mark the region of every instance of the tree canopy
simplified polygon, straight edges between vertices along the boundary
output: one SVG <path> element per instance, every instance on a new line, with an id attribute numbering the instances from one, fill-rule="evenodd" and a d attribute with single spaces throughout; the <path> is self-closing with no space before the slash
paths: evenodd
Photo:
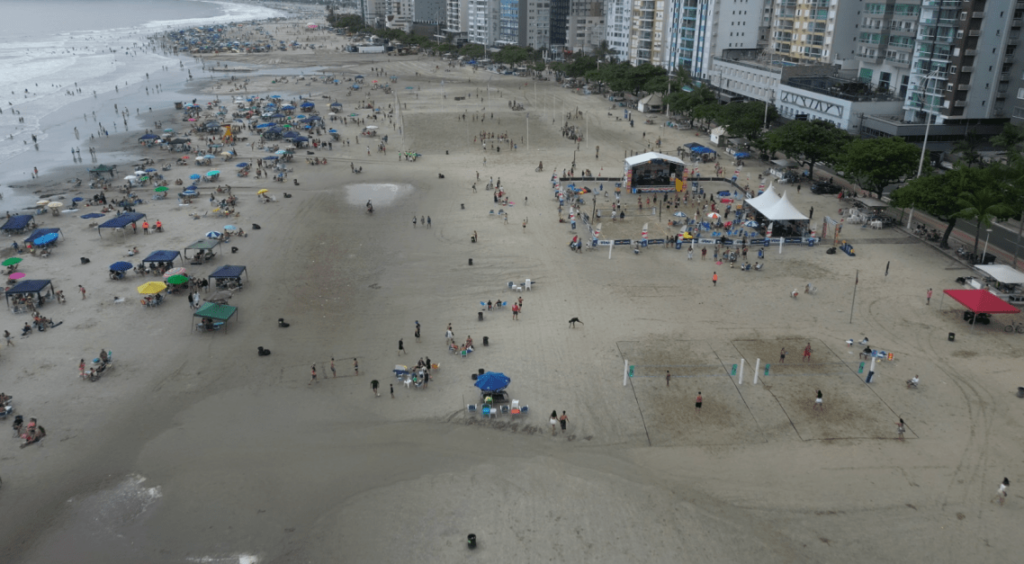
<path id="1" fill-rule="evenodd" d="M 720 106 L 717 112 L 716 121 L 725 127 L 731 137 L 742 137 L 753 143 L 757 141 L 764 132 L 765 114 L 765 103 L 753 101 L 740 103 L 736 102 Z M 768 106 L 768 124 L 778 117 L 778 113 L 773 106 Z"/>
<path id="2" fill-rule="evenodd" d="M 835 161 L 836 168 L 844 173 L 847 178 L 853 180 L 864 190 L 881 198 L 886 187 L 909 178 L 916 172 L 920 156 L 920 149 L 899 137 L 884 137 L 868 139 L 856 139 L 849 143 Z"/>
<path id="3" fill-rule="evenodd" d="M 798 159 L 809 166 L 809 175 L 813 177 L 814 165 L 820 162 L 832 162 L 839 156 L 851 139 L 849 134 L 828 122 L 818 120 L 812 121 L 794 120 L 770 132 L 768 136 L 768 147 L 773 151 L 781 151 L 791 158 Z"/>

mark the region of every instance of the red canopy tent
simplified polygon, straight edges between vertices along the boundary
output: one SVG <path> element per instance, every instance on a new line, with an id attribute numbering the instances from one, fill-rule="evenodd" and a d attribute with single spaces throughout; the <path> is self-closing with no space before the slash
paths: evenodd
<path id="1" fill-rule="evenodd" d="M 968 290 L 944 290 L 944 294 L 948 295 L 975 314 L 997 314 L 1020 313 L 1019 309 L 1011 305 L 993 294 L 987 290 L 979 289 L 974 289 Z M 972 328 L 978 315 L 975 315 L 971 320 Z"/>

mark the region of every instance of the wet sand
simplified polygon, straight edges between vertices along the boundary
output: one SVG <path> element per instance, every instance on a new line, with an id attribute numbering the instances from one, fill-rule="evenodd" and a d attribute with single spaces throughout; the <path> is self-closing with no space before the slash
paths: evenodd
<path id="1" fill-rule="evenodd" d="M 260 562 L 459 562 L 482 558 L 577 562 L 803 562 L 1009 561 L 1023 547 L 1014 527 L 1022 502 L 1013 485 L 1005 507 L 989 504 L 999 482 L 1019 468 L 1018 339 L 996 324 L 969 329 L 940 294 L 967 270 L 898 230 L 844 229 L 858 256 L 826 255 L 823 247 L 770 249 L 762 273 L 742 272 L 673 250 L 568 252 L 573 232 L 558 220 L 547 171 L 569 167 L 575 146 L 558 133 L 563 113 L 579 106 L 590 134 L 575 159 L 592 170 L 619 171 L 624 152 L 645 150 L 647 139 L 661 135 L 669 148 L 706 137 L 607 118 L 610 103 L 539 82 L 470 71 L 432 72 L 439 59 L 338 54 L 328 51 L 275 54 L 281 65 L 314 64 L 353 75 L 381 65 L 396 75 L 400 120 L 391 131 L 387 157 L 358 145 L 317 152 L 329 165 L 308 167 L 300 150 L 293 175 L 301 185 L 224 177 L 241 200 L 239 219 L 192 218 L 187 214 L 210 209 L 204 198 L 189 208 L 161 200 L 139 207 L 168 228 L 163 234 L 98 234 L 74 214 L 39 218 L 66 236 L 50 259 L 26 258 L 20 270 L 52 278 L 69 300 L 43 309 L 63 326 L 22 339 L 0 353 L 2 391 L 15 395 L 16 413 L 39 418 L 50 434 L 42 444 L 19 450 L 11 437 L 0 448 L 0 542 L 12 562 L 239 562 L 253 555 Z M 142 250 L 179 249 L 229 222 L 250 232 L 195 273 L 205 275 L 225 264 L 247 265 L 250 282 L 230 299 L 240 315 L 214 335 L 191 333 L 192 319 L 183 295 L 158 308 L 142 308 L 134 289 L 143 280 L 110 281 L 106 269 L 133 245 Z M 531 409 L 525 417 L 484 419 L 465 410 L 481 399 L 469 376 L 480 367 L 510 375 L 510 393 Z M 346 95 L 342 86 L 275 84 L 265 77 L 249 82 L 249 93 L 312 94 L 321 111 L 331 95 L 349 107 L 364 94 Z M 897 359 L 879 365 L 874 383 L 864 385 L 855 348 L 843 342 L 865 336 Z M 390 370 L 425 356 L 442 365 L 427 389 L 408 389 Z M 95 384 L 77 379 L 77 360 L 94 357 L 101 346 L 115 350 L 116 367 Z M 500 176 L 515 203 L 508 226 L 488 213 L 496 207 L 484 184 Z M 484 152 L 472 138 L 484 129 L 524 139 L 518 151 Z M 837 200 L 787 190 L 797 208 L 833 215 Z M 443 334 L 450 322 L 459 342 L 471 335 L 478 348 L 467 360 L 447 354 Z M 515 322 L 509 310 L 478 313 L 480 301 L 521 297 L 525 308 Z M 568 431 L 551 436 L 548 414 L 567 411 Z M 617 228 L 636 237 L 649 217 L 631 216 Z M 531 118 L 527 150 L 525 114 L 507 108 L 509 98 L 524 101 Z M 506 281 L 536 280 L 531 292 L 509 293 Z M 773 366 L 753 384 L 752 364 L 759 358 Z M 260 205 L 254 193 L 265 186 L 279 201 Z M 401 148 L 424 154 L 416 163 L 397 160 Z M 730 369 L 743 358 L 747 367 L 742 385 Z M 812 410 L 817 388 L 826 396 L 825 412 Z M 7 328 L 14 333 L 26 318 L 8 313 Z M 813 362 L 801 366 L 800 351 L 810 340 Z M 430 215 L 433 227 L 412 226 L 412 216 Z M 896 440 L 898 418 L 908 421 L 906 441 Z M 638 367 L 624 388 L 623 360 Z M 850 324 L 851 292 L 856 271 L 860 281 Z M 811 281 L 819 293 L 788 297 Z M 903 386 L 914 373 L 923 377 L 918 391 Z M 207 168 L 176 167 L 170 179 Z M 464 545 L 470 532 L 480 539 L 475 553 Z M 134 138 L 119 141 L 124 151 L 138 151 Z M 586 324 L 570 330 L 566 321 L 576 315 Z M 315 361 L 321 382 L 307 385 Z M 86 301 L 74 294 L 78 283 L 89 289 Z M 327 379 L 332 355 L 340 377 Z M 782 346 L 790 352 L 784 366 L 776 362 Z M 930 307 L 923 302 L 928 287 L 937 293 Z M 372 379 L 381 382 L 381 398 L 372 395 Z M 456 120 L 464 111 L 487 121 Z M 454 103 L 461 90 L 475 97 Z M 138 156 L 169 157 L 149 149 Z M 397 356 L 400 337 L 409 355 Z M 676 374 L 666 388 L 664 369 Z"/>

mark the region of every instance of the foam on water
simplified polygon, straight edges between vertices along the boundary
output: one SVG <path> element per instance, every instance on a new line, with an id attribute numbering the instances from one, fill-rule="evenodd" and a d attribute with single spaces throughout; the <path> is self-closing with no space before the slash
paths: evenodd
<path id="1" fill-rule="evenodd" d="M 365 206 L 367 200 L 371 200 L 375 207 L 379 207 L 389 205 L 401 197 L 411 194 L 415 188 L 411 185 L 407 184 L 381 183 L 371 184 L 352 184 L 345 186 L 346 202 L 351 205 Z"/>

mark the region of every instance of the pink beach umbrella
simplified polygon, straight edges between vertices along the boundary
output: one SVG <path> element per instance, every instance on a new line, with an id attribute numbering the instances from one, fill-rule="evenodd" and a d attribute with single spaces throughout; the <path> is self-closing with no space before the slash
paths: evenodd
<path id="1" fill-rule="evenodd" d="M 13 272 L 9 277 L 10 280 L 17 280 L 25 277 L 27 275 L 23 272 Z"/>

